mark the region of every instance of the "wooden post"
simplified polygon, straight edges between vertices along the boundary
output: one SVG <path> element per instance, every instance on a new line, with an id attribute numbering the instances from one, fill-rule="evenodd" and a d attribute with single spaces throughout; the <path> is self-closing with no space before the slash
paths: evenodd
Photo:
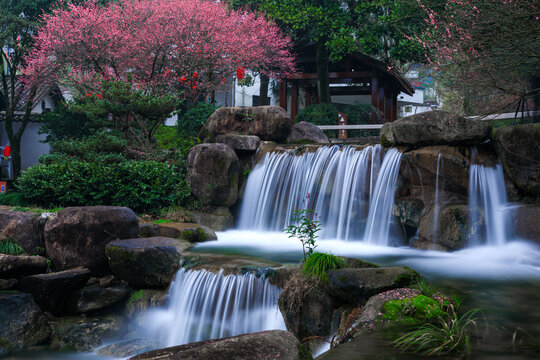
<path id="1" fill-rule="evenodd" d="M 385 85 L 385 96 L 384 101 L 385 99 L 384 116 L 387 122 L 388 121 L 392 121 L 391 118 L 391 114 L 392 110 L 391 107 L 392 103 L 392 99 L 390 91 L 390 89 L 388 89 Z"/>
<path id="2" fill-rule="evenodd" d="M 347 119 L 347 115 L 341 112 L 338 112 L 338 125 L 346 125 L 348 124 Z M 348 137 L 347 130 L 338 130 L 338 138 L 343 139 Z"/>
<path id="3" fill-rule="evenodd" d="M 309 88 L 305 88 L 305 106 L 306 108 L 310 106 L 311 104 L 311 95 L 312 97 L 311 89 Z"/>
<path id="4" fill-rule="evenodd" d="M 384 114 L 385 104 L 385 100 L 384 102 L 385 96 L 385 88 L 384 81 L 380 82 L 379 83 L 379 98 L 378 109 L 382 111 Z"/>
<path id="5" fill-rule="evenodd" d="M 379 88 L 379 83 L 377 75 L 374 75 L 371 80 L 371 104 L 373 107 L 378 108 L 379 106 L 379 92 L 378 86 Z"/>
<path id="6" fill-rule="evenodd" d="M 280 108 L 281 107 L 287 111 L 287 80 L 285 79 L 281 79 L 279 83 L 280 104 Z"/>
<path id="7" fill-rule="evenodd" d="M 391 94 L 392 100 L 392 110 L 391 117 L 390 121 L 394 122 L 397 118 L 397 98 L 398 94 L 394 93 Z"/>
<path id="8" fill-rule="evenodd" d="M 291 86 L 291 119 L 293 124 L 298 111 L 298 89 L 297 84 L 293 82 Z"/>

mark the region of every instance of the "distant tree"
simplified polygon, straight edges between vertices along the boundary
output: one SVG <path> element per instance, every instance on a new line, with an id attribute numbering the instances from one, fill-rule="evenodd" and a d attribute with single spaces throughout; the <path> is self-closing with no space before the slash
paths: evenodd
<path id="1" fill-rule="evenodd" d="M 263 17 L 243 11 L 230 11 L 224 4 L 207 0 L 120 0 L 103 7 L 91 2 L 81 5 L 69 4 L 66 9 L 59 9 L 43 17 L 43 26 L 37 34 L 35 51 L 29 56 L 31 60 L 44 59 L 60 80 L 79 89 L 80 94 L 97 90 L 102 79 L 125 80 L 129 74 L 134 84 L 147 94 L 176 94 L 185 98 L 187 104 L 194 104 L 216 90 L 226 87 L 225 79 L 235 73 L 238 67 L 255 68 L 264 74 L 281 77 L 294 71 L 293 58 L 289 50 L 290 42 L 276 26 L 266 21 Z"/>
<path id="2" fill-rule="evenodd" d="M 540 6 L 536 0 L 450 0 L 443 2 L 436 0 L 418 0 L 426 15 L 425 21 L 428 26 L 416 39 L 426 50 L 430 62 L 440 75 L 445 90 L 458 94 L 465 114 L 500 111 L 504 109 L 514 109 L 517 102 L 529 101 L 535 109 L 540 109 Z"/>
<path id="3" fill-rule="evenodd" d="M 28 0 L 22 1 L 0 0 L 0 40 L 1 54 L 0 85 L 3 106 L 0 110 L 3 114 L 4 127 L 11 147 L 11 154 L 14 178 L 18 177 L 21 170 L 21 139 L 28 124 L 34 103 L 39 87 L 47 85 L 47 69 L 42 61 L 34 61 L 31 69 L 27 69 L 27 55 L 32 48 L 32 37 L 35 32 L 39 17 L 45 9 L 49 8 L 54 0 Z M 15 127 L 16 116 L 19 121 L 19 128 Z M 19 109 L 22 113 L 18 114 Z"/>

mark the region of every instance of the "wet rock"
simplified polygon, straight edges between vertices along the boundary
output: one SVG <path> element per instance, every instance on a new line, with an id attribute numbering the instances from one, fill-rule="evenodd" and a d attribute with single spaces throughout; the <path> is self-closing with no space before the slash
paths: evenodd
<path id="1" fill-rule="evenodd" d="M 435 193 L 437 186 L 437 181 L 440 194 L 439 200 L 444 200 L 451 195 L 445 193 L 455 193 L 467 196 L 469 178 L 470 156 L 470 150 L 466 148 L 462 148 L 446 146 L 428 146 L 416 150 L 408 151 L 403 154 L 400 173 L 404 186 L 414 185 L 421 186 L 427 191 Z M 437 172 L 439 175 L 437 180 Z"/>
<path id="2" fill-rule="evenodd" d="M 86 284 L 90 277 L 90 270 L 85 268 L 80 267 L 59 272 L 45 274 L 33 275 L 20 279 L 17 285 L 18 289 L 25 292 L 31 293 L 36 301 L 42 309 L 56 315 L 64 313 L 70 296 L 73 292 L 81 288 Z"/>
<path id="3" fill-rule="evenodd" d="M 142 318 L 139 315 L 150 308 L 162 306 L 167 302 L 168 298 L 168 289 L 163 290 L 161 289 L 140 289 L 132 291 L 127 302 L 125 312 L 127 317 L 131 319 L 135 318 L 135 321 L 140 325 L 144 324 L 141 322 Z"/>
<path id="4" fill-rule="evenodd" d="M 45 258 L 41 256 L 8 255 L 0 254 L 0 279 L 18 278 L 30 275 L 43 273 L 47 273 L 47 263 Z"/>
<path id="5" fill-rule="evenodd" d="M 3 290 L 10 290 L 15 289 L 18 281 L 16 280 L 18 279 L 0 279 L 0 291 Z"/>
<path id="6" fill-rule="evenodd" d="M 98 285 L 92 285 L 86 286 L 76 292 L 71 296 L 70 305 L 70 310 L 77 313 L 85 313 L 104 309 L 121 302 L 122 301 L 127 299 L 131 291 L 128 286 L 122 284 L 114 285 L 113 286 L 105 287 Z"/>
<path id="7" fill-rule="evenodd" d="M 28 254 L 43 255 L 45 246 L 43 236 L 43 225 L 38 214 L 30 212 L 16 211 L 0 211 L 0 230 L 4 238 L 11 238 L 16 240 Z"/>
<path id="8" fill-rule="evenodd" d="M 210 228 L 215 231 L 223 231 L 230 228 L 234 227 L 234 218 L 230 210 L 226 207 L 214 207 L 209 209 L 205 212 L 194 212 L 192 213 L 197 223 Z"/>
<path id="9" fill-rule="evenodd" d="M 131 209 L 124 207 L 102 206 L 94 207 L 72 207 L 61 210 L 54 219 L 48 221 L 45 226 L 45 241 L 47 253 L 56 269 L 62 270 L 78 266 L 88 267 L 94 273 L 99 275 L 110 273 L 105 254 L 105 246 L 113 240 L 137 237 L 139 230 L 137 217 Z"/>
<path id="10" fill-rule="evenodd" d="M 188 175 L 187 179 L 191 185 L 192 194 L 197 199 L 205 206 L 231 206 L 237 201 L 239 181 L 239 160 L 234 150 L 227 145 L 223 144 L 199 144 L 192 148 L 187 156 Z"/>
<path id="11" fill-rule="evenodd" d="M 196 226 L 198 227 L 187 228 L 183 230 L 182 236 L 184 239 L 192 243 L 203 242 L 217 240 L 217 236 L 213 230 L 205 226 Z"/>
<path id="12" fill-rule="evenodd" d="M 446 204 L 438 210 L 435 206 L 431 206 L 422 216 L 420 224 L 418 237 L 427 244 L 431 243 L 449 250 L 455 250 L 460 249 L 468 245 L 472 235 L 476 233 L 484 220 L 479 218 L 479 222 L 475 224 L 470 224 L 470 211 L 467 204 Z M 412 242 L 413 247 L 422 244 L 422 242 Z M 439 212 L 437 221 L 435 222 L 436 211 Z"/>
<path id="13" fill-rule="evenodd" d="M 320 336 L 325 337 L 331 334 L 332 322 L 337 305 L 329 293 L 328 288 L 321 284 L 318 280 L 310 278 L 298 274 L 292 276 L 285 286 L 280 294 L 278 302 L 279 308 L 282 314 L 288 331 L 295 335 L 297 338 L 302 339 L 313 336 Z"/>
<path id="14" fill-rule="evenodd" d="M 530 205 L 528 206 L 523 206 L 519 207 L 515 210 L 514 217 L 514 226 L 516 231 L 516 235 L 520 238 L 532 240 L 540 244 L 540 205 Z"/>
<path id="15" fill-rule="evenodd" d="M 538 141 L 540 137 L 540 122 L 533 124 L 529 124 L 503 127 L 494 129 L 492 136 L 492 141 L 495 147 L 500 160 L 502 162 L 505 173 L 516 186 L 526 194 L 534 196 L 540 195 L 540 145 Z"/>
<path id="16" fill-rule="evenodd" d="M 36 304 L 30 294 L 14 291 L 0 291 L 0 357 L 16 352 L 20 351 L 31 346 L 43 343 L 50 337 L 50 328 L 48 323 L 40 308 Z"/>
<path id="17" fill-rule="evenodd" d="M 151 238 L 139 238 L 114 241 L 107 245 L 106 249 L 106 253 L 110 268 L 116 277 L 127 282 L 133 287 L 138 288 L 166 288 L 170 283 L 179 267 L 179 263 L 182 252 L 191 246 L 188 242 L 169 238 L 153 237 Z"/>
<path id="18" fill-rule="evenodd" d="M 285 110 L 278 106 L 259 106 L 255 107 L 222 107 L 217 109 L 209 118 L 201 131 L 200 138 L 208 141 L 214 139 L 219 135 L 235 134 L 242 135 L 256 135 L 262 140 L 268 141 L 285 142 L 291 130 L 291 121 L 289 116 Z"/>
<path id="19" fill-rule="evenodd" d="M 99 349 L 97 352 L 100 355 L 118 358 L 123 358 L 137 355 L 146 352 L 159 348 L 159 344 L 156 340 L 139 338 L 137 339 L 129 340 L 114 344 L 108 345 Z"/>
<path id="20" fill-rule="evenodd" d="M 50 348 L 54 351 L 69 351 L 90 352 L 102 345 L 102 339 L 119 335 L 124 328 L 125 324 L 122 317 L 110 315 L 102 317 L 65 317 L 50 321 L 53 329 Z"/>
<path id="21" fill-rule="evenodd" d="M 247 135 L 240 135 L 229 134 L 225 135 L 220 135 L 216 137 L 215 142 L 218 143 L 222 143 L 227 145 L 237 152 L 256 152 L 261 143 L 261 139 L 257 136 Z"/>
<path id="22" fill-rule="evenodd" d="M 491 126 L 489 122 L 469 119 L 441 111 L 430 111 L 402 118 L 392 122 L 385 123 L 381 130 L 381 143 L 385 146 L 392 146 L 401 145 L 418 147 L 432 145 L 469 145 L 480 144 L 489 139 L 491 131 Z"/>
<path id="23" fill-rule="evenodd" d="M 376 321 L 383 317 L 383 308 L 386 303 L 393 300 L 412 298 L 420 295 L 420 291 L 408 288 L 400 288 L 398 289 L 390 290 L 371 297 L 362 310 L 358 312 L 356 318 L 352 320 L 352 325 L 340 330 L 336 335 L 334 345 L 344 343 L 367 331 L 371 331 L 380 324 Z"/>
<path id="24" fill-rule="evenodd" d="M 190 360 L 225 359 L 266 359 L 275 358 L 291 360 L 308 360 L 312 358 L 300 345 L 299 341 L 292 335 L 282 330 L 272 330 L 226 338 L 221 339 L 197 342 L 153 351 L 135 356 L 129 360 L 171 360 L 175 359 Z"/>
<path id="25" fill-rule="evenodd" d="M 223 269 L 223 275 L 236 274 L 234 275 L 250 272 L 260 276 L 267 273 L 267 277 L 272 277 L 274 269 L 280 267 L 281 264 L 260 258 L 237 255 L 211 254 L 186 252 L 185 252 L 181 255 L 182 261 L 182 266 L 187 270 L 206 270 L 216 273 Z"/>
<path id="26" fill-rule="evenodd" d="M 317 143 L 328 144 L 329 142 L 328 137 L 317 126 L 311 123 L 302 121 L 293 125 L 291 132 L 287 139 L 287 143 Z"/>
<path id="27" fill-rule="evenodd" d="M 329 285 L 330 291 L 332 295 L 352 305 L 362 305 L 372 296 L 379 293 L 413 284 L 419 278 L 419 274 L 409 268 L 401 267 L 382 267 L 380 268 L 372 268 L 356 269 L 348 268 L 328 271 Z"/>

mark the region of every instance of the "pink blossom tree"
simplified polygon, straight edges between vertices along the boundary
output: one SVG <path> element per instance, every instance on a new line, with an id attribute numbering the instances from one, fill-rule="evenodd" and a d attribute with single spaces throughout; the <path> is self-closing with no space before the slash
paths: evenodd
<path id="1" fill-rule="evenodd" d="M 465 113 L 502 111 L 515 108 L 516 102 L 528 102 L 540 110 L 540 4 L 535 0 L 416 0 L 426 14 L 425 19 L 428 26 L 424 32 L 415 38 L 425 47 L 427 59 L 442 76 L 444 89 L 461 94 L 461 104 Z"/>
<path id="2" fill-rule="evenodd" d="M 280 77 L 294 72 L 294 59 L 289 50 L 291 46 L 290 40 L 280 32 L 279 28 L 261 16 L 242 11 L 229 10 L 224 4 L 208 0 L 120 0 L 106 6 L 99 6 L 94 0 L 81 5 L 71 4 L 43 17 L 43 24 L 35 38 L 35 50 L 31 53 L 29 62 L 46 62 L 59 81 L 63 81 L 82 92 L 97 91 L 102 80 L 125 80 L 129 73 L 135 85 L 150 94 L 178 94 L 193 103 L 217 90 L 227 88 L 226 80 L 235 74 L 239 66 L 252 69 L 271 76 Z"/>

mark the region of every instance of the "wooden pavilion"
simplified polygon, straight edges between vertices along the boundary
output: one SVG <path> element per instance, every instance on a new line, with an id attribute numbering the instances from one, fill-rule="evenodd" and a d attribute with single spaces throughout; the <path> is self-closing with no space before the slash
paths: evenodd
<path id="1" fill-rule="evenodd" d="M 330 94 L 332 98 L 345 95 L 367 95 L 371 97 L 371 105 L 381 110 L 386 121 L 394 121 L 397 117 L 397 96 L 401 91 L 411 96 L 415 91 L 409 82 L 393 69 L 388 68 L 383 62 L 362 54 L 356 53 L 345 57 L 340 62 L 329 62 L 329 74 Z M 288 110 L 287 89 L 290 85 L 290 95 L 291 117 L 293 121 L 298 111 L 299 90 L 303 89 L 305 107 L 318 102 L 317 89 L 316 50 L 314 44 L 308 44 L 296 50 L 298 55 L 296 61 L 299 72 L 280 81 L 280 106 Z"/>

